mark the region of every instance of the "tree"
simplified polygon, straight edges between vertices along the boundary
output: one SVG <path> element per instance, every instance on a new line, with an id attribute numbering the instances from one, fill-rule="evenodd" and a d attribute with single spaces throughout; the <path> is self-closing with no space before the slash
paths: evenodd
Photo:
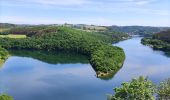
<path id="1" fill-rule="evenodd" d="M 113 89 L 115 90 L 115 95 L 109 96 L 108 99 L 111 100 L 154 100 L 154 96 L 153 95 L 155 91 L 155 88 L 152 82 L 146 78 L 142 77 L 137 78 L 139 79 L 133 79 L 131 80 L 133 81 L 129 82 L 122 83 L 122 87 Z"/>
<path id="2" fill-rule="evenodd" d="M 157 95 L 158 99 L 163 100 L 169 100 L 170 98 L 170 78 L 160 83 L 157 88 L 157 92 L 158 96 Z"/>
<path id="3" fill-rule="evenodd" d="M 0 96 L 0 100 L 15 100 L 10 96 L 5 94 L 1 94 Z"/>

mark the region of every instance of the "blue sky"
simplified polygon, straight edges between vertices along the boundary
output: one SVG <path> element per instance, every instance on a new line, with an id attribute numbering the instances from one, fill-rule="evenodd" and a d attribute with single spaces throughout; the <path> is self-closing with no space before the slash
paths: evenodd
<path id="1" fill-rule="evenodd" d="M 170 26 L 170 0 L 0 0 L 0 22 L 5 22 L 19 24 L 61 24 L 65 23 L 80 24 L 85 24 L 106 25 L 118 25 L 122 26 L 129 25 L 133 25 L 154 26 Z"/>

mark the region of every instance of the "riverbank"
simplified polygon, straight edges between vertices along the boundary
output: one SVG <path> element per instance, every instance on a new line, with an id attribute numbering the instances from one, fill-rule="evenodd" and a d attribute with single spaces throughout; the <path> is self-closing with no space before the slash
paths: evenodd
<path id="1" fill-rule="evenodd" d="M 170 43 L 160 40 L 151 38 L 143 38 L 141 41 L 142 44 L 149 46 L 155 50 L 160 50 L 168 53 L 169 51 L 170 53 Z"/>
<path id="2" fill-rule="evenodd" d="M 145 38 L 144 37 L 141 41 L 142 44 L 149 46 L 155 50 L 159 50 L 163 51 L 167 53 L 170 52 L 170 30 L 165 30 L 167 31 L 163 31 L 155 34 L 151 37 Z"/>
<path id="3" fill-rule="evenodd" d="M 9 54 L 7 50 L 1 47 L 0 48 L 0 62 L 3 62 L 8 58 Z"/>

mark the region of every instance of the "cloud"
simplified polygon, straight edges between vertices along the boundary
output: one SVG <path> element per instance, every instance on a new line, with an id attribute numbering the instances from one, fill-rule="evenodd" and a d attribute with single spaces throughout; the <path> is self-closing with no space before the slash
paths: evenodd
<path id="1" fill-rule="evenodd" d="M 115 24 L 122 25 L 151 25 L 161 25 L 159 24 L 165 25 L 165 24 L 169 26 L 170 18 L 170 12 L 169 5 L 165 5 L 169 3 L 169 1 L 161 2 L 157 0 L 0 0 L 2 1 L 0 5 L 2 9 L 0 9 L 1 11 L 0 21 L 3 22 L 8 21 L 6 22 L 17 23 L 39 24 L 66 23 L 64 22 L 71 23 L 76 23 L 93 24 L 102 25 L 100 24 L 107 25 Z"/>
<path id="2" fill-rule="evenodd" d="M 130 4 L 143 5 L 151 3 L 157 0 L 107 0 L 108 3 L 121 3 Z"/>
<path id="3" fill-rule="evenodd" d="M 13 4 L 17 3 L 26 4 L 42 5 L 54 6 L 58 5 L 59 6 L 68 6 L 81 5 L 88 4 L 92 5 L 105 4 L 123 4 L 121 3 L 127 4 L 131 4 L 142 5 L 150 3 L 156 0 L 106 0 L 102 1 L 94 0 L 2 0 L 0 1 L 7 2 Z"/>
<path id="4" fill-rule="evenodd" d="M 56 6 L 54 5 L 65 6 L 76 5 L 80 5 L 88 3 L 88 1 L 86 0 L 12 0 L 14 1 L 8 0 L 1 0 L 4 2 L 10 2 L 21 3 L 25 4 L 26 3 L 38 5 L 49 5 L 53 6 L 51 5 Z"/>
<path id="5" fill-rule="evenodd" d="M 19 16 L 0 16 L 0 23 L 7 23 L 22 24 L 62 24 L 66 23 L 75 24 L 87 24 L 92 25 L 90 24 L 101 25 L 112 25 L 111 20 L 100 17 L 89 17 L 73 18 L 70 19 L 66 18 L 51 18 L 53 19 L 47 18 L 27 18 Z"/>

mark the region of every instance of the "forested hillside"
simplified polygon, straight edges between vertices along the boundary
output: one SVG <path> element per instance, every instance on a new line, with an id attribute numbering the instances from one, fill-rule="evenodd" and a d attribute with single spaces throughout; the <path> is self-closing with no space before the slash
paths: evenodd
<path id="1" fill-rule="evenodd" d="M 114 31 L 118 31 L 128 33 L 130 35 L 136 35 L 149 36 L 154 35 L 152 34 L 157 33 L 161 31 L 167 30 L 169 27 L 157 27 L 143 26 L 111 26 L 107 28 L 109 29 L 107 30 Z"/>
<path id="2" fill-rule="evenodd" d="M 170 28 L 169 30 L 160 32 L 153 35 L 153 39 L 154 39 L 163 40 L 161 41 L 169 42 L 170 44 Z"/>
<path id="3" fill-rule="evenodd" d="M 0 23 L 0 28 L 12 28 L 17 26 L 14 24 L 4 23 Z"/>
<path id="4" fill-rule="evenodd" d="M 18 33 L 16 34 L 25 34 L 30 37 L 20 39 L 4 38 L 0 38 L 0 45 L 5 48 L 8 49 L 31 49 L 51 51 L 58 51 L 56 50 L 65 51 L 69 51 L 83 54 L 88 56 L 90 62 L 97 73 L 101 75 L 109 73 L 115 71 L 121 67 L 125 58 L 125 55 L 122 49 L 118 47 L 114 47 L 110 44 L 112 39 L 108 36 L 103 34 L 98 34 L 90 32 L 87 32 L 67 27 L 59 26 L 35 26 L 35 27 L 23 29 L 19 29 Z"/>
<path id="5" fill-rule="evenodd" d="M 108 38 L 104 40 L 107 40 L 109 42 L 115 42 L 126 39 L 130 36 L 126 34 L 126 33 L 114 31 L 110 31 L 106 30 L 106 28 L 105 27 L 97 26 L 87 26 L 83 25 L 82 27 L 90 27 L 88 28 L 80 28 L 76 25 L 64 24 L 66 25 L 41 25 L 33 26 L 29 25 L 25 26 L 19 25 L 15 25 L 15 27 L 9 28 L 9 27 L 6 29 L 0 28 L 3 30 L 0 33 L 1 34 L 6 35 L 10 34 L 14 34 L 27 35 L 29 37 L 31 37 L 33 35 L 39 35 L 43 33 L 55 32 L 57 31 L 56 27 L 61 26 L 72 28 L 74 28 L 80 31 L 91 32 L 91 33 L 95 33 L 95 36 L 100 37 L 104 39 L 104 38 Z M 101 29 L 104 29 L 102 32 Z"/>
<path id="6" fill-rule="evenodd" d="M 168 52 L 170 52 L 170 30 L 166 30 L 168 31 L 164 31 L 154 34 L 152 37 L 148 38 L 143 38 L 142 41 L 143 44 L 148 45 L 154 48 L 155 49 L 162 50 Z"/>

